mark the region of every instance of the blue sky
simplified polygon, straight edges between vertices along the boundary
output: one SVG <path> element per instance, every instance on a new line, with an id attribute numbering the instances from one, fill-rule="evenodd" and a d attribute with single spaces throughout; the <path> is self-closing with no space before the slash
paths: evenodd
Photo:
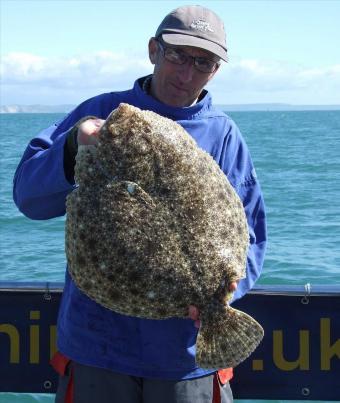
<path id="1" fill-rule="evenodd" d="M 130 88 L 136 78 L 152 72 L 152 67 L 148 61 L 147 52 L 148 39 L 153 35 L 164 16 L 173 9 L 184 4 L 200 4 L 210 8 L 220 15 L 225 24 L 229 54 L 229 63 L 223 66 L 209 86 L 216 103 L 226 104 L 279 102 L 297 104 L 340 104 L 340 1 L 335 0 L 311 1 L 269 1 L 176 1 L 108 0 L 104 1 L 60 0 L 33 1 L 29 0 L 1 0 L 1 104 L 51 104 L 78 103 L 87 98 L 102 92 Z"/>

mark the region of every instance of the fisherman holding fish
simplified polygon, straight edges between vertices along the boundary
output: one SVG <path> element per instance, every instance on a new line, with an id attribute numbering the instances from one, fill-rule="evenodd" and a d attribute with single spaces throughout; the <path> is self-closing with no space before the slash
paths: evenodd
<path id="1" fill-rule="evenodd" d="M 263 196 L 247 146 L 235 123 L 224 113 L 214 108 L 211 95 L 204 87 L 214 76 L 227 56 L 226 38 L 223 23 L 213 11 L 199 6 L 184 6 L 173 11 L 166 16 L 149 42 L 149 58 L 154 67 L 153 74 L 137 79 L 131 90 L 101 94 L 82 103 L 60 122 L 44 130 L 29 144 L 17 169 L 14 180 L 14 199 L 19 209 L 31 219 L 48 219 L 64 215 L 66 210 L 66 197 L 76 188 L 74 173 L 77 150 L 80 145 L 96 145 L 100 130 L 109 114 L 123 102 L 145 110 L 149 110 L 178 122 L 194 139 L 200 147 L 212 156 L 226 176 L 242 201 L 248 223 L 250 244 L 247 257 L 246 278 L 229 283 L 229 291 L 234 293 L 233 300 L 240 298 L 251 289 L 262 271 L 266 242 L 266 228 Z M 196 340 L 199 324 L 199 310 L 194 306 L 188 306 L 188 318 L 176 318 L 153 320 L 119 314 L 102 306 L 86 296 L 76 285 L 66 269 L 64 290 L 58 318 L 57 352 L 51 363 L 60 375 L 56 402 L 92 403 L 96 401 L 103 403 L 224 403 L 233 401 L 229 380 L 232 376 L 232 368 L 199 368 L 195 362 Z"/>

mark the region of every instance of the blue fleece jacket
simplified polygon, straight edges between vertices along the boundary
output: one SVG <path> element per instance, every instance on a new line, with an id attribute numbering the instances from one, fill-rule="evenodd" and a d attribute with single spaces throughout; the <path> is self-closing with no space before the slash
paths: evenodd
<path id="1" fill-rule="evenodd" d="M 169 107 L 143 92 L 140 79 L 135 82 L 133 89 L 122 92 L 106 93 L 90 99 L 81 104 L 60 122 L 44 130 L 30 142 L 17 169 L 14 180 L 14 199 L 19 209 L 29 218 L 41 220 L 65 215 L 65 198 L 75 187 L 74 181 L 66 178 L 64 168 L 64 147 L 69 129 L 86 115 L 94 115 L 103 119 L 122 102 L 128 103 L 145 110 L 150 110 L 177 121 L 196 141 L 198 145 L 212 156 L 226 175 L 243 202 L 249 226 L 250 242 L 247 264 L 247 278 L 241 280 L 233 299 L 240 298 L 252 287 L 260 274 L 264 257 L 266 238 L 265 214 L 262 194 L 246 144 L 235 123 L 226 114 L 213 108 L 210 94 L 206 92 L 199 102 L 192 106 L 183 108 Z M 99 305 L 79 291 L 66 270 L 65 285 L 59 313 L 57 338 L 59 351 L 79 363 L 109 369 L 117 372 L 144 377 L 170 379 L 188 379 L 214 372 L 198 368 L 195 363 L 195 343 L 197 331 L 192 320 L 173 318 L 165 320 L 148 320 L 118 314 Z"/>

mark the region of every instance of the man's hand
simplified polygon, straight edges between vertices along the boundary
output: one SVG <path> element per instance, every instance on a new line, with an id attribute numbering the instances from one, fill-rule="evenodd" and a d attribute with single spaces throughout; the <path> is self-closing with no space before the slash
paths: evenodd
<path id="1" fill-rule="evenodd" d="M 199 328 L 200 326 L 199 314 L 200 314 L 199 310 L 196 306 L 192 305 L 189 306 L 188 314 L 189 318 L 195 321 L 195 327 Z M 236 282 L 231 282 L 228 287 L 230 292 L 235 292 L 237 288 L 238 284 L 238 282 L 234 281 Z"/>
<path id="2" fill-rule="evenodd" d="M 92 119 L 90 119 L 86 120 L 80 124 L 78 128 L 77 137 L 78 145 L 96 145 L 98 141 L 98 138 L 99 132 L 105 121 L 106 120 L 90 118 Z"/>

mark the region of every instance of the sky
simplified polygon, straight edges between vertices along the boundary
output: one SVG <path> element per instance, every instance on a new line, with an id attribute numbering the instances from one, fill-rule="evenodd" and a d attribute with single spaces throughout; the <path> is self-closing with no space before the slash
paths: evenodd
<path id="1" fill-rule="evenodd" d="M 101 93 L 131 88 L 136 78 L 152 73 L 152 66 L 148 60 L 147 45 L 165 15 L 177 7 L 187 4 L 200 4 L 216 12 L 222 19 L 225 25 L 229 58 L 208 85 L 216 104 L 284 103 L 300 105 L 316 105 L 340 104 L 340 0 L 284 0 L 269 0 L 265 1 L 249 0 L 190 1 L 156 0 L 147 1 L 111 0 L 0 0 L 1 8 L 0 49 L 1 57 L 0 70 L 1 80 L 0 85 L 1 105 L 64 104 L 77 104 L 88 98 Z"/>

